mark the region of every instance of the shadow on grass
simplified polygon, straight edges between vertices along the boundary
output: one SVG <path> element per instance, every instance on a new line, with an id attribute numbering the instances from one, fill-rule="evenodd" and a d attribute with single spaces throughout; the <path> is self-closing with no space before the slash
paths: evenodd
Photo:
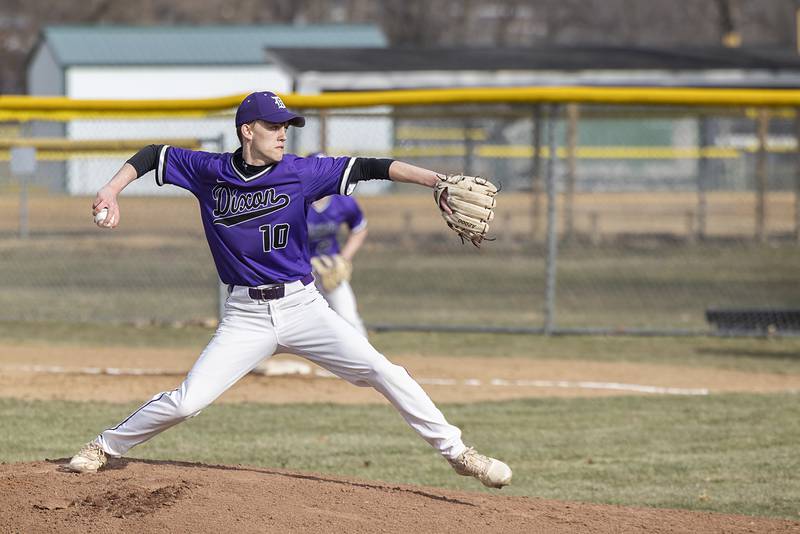
<path id="1" fill-rule="evenodd" d="M 239 466 L 208 464 L 194 462 L 159 460 L 116 458 L 110 458 L 103 470 L 107 471 L 124 470 L 130 464 L 138 463 L 156 466 L 165 465 L 188 468 L 216 469 L 220 470 L 250 472 L 296 479 L 330 483 L 375 490 L 382 490 L 397 491 L 414 494 L 433 500 L 473 507 L 477 505 L 469 502 L 399 485 L 391 484 L 362 482 L 344 479 L 330 478 L 314 474 L 307 474 L 270 468 L 261 468 L 249 466 Z M 59 472 L 74 473 L 65 467 L 71 458 L 62 458 L 58 459 L 47 459 L 46 462 L 56 465 Z"/>
<path id="2" fill-rule="evenodd" d="M 795 349 L 784 349 L 786 350 L 774 349 L 759 350 L 751 349 L 717 348 L 696 348 L 695 353 L 702 355 L 739 357 L 758 358 L 763 358 L 783 360 L 796 360 L 800 361 L 800 351 Z"/>

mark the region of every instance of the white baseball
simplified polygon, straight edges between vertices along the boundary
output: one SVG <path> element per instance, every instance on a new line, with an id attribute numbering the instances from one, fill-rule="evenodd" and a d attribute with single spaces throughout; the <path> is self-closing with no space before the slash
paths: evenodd
<path id="1" fill-rule="evenodd" d="M 94 221 L 97 225 L 98 224 L 102 223 L 106 218 L 108 214 L 108 208 L 104 208 L 98 212 L 94 217 Z"/>

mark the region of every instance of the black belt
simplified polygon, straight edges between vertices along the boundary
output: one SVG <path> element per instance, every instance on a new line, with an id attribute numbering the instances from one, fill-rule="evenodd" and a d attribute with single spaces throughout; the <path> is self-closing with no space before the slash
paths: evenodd
<path id="1" fill-rule="evenodd" d="M 255 300 L 270 300 L 283 298 L 285 294 L 285 283 L 280 283 L 276 284 L 272 284 L 268 286 L 260 288 L 248 288 L 249 297 Z M 308 285 L 314 281 L 314 276 L 310 273 L 300 280 L 304 285 Z"/>

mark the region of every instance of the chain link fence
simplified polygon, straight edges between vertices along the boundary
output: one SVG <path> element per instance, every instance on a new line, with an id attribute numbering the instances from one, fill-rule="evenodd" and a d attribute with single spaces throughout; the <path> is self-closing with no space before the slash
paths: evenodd
<path id="1" fill-rule="evenodd" d="M 477 250 L 461 243 L 440 218 L 429 191 L 378 180 L 360 184 L 355 195 L 368 219 L 369 237 L 354 262 L 353 285 L 362 317 L 374 329 L 449 329 L 546 332 L 710 333 L 792 331 L 792 312 L 800 307 L 800 238 L 797 121 L 793 110 L 764 110 L 741 107 L 689 108 L 575 104 L 546 105 L 497 104 L 304 110 L 308 126 L 289 130 L 289 150 L 298 154 L 322 151 L 330 155 L 388 156 L 445 173 L 485 175 L 502 186 L 492 231 L 496 239 Z M 195 199 L 172 186 L 157 188 L 152 174 L 143 177 L 121 195 L 122 225 L 113 231 L 100 230 L 92 224 L 91 205 L 94 193 L 136 149 L 154 140 L 214 151 L 237 149 L 232 112 L 206 118 L 80 119 L 67 122 L 6 123 L 1 129 L 6 142 L 0 149 L 0 217 L 0 319 L 30 321 L 213 324 L 219 310 L 219 284 L 204 237 Z M 44 137 L 65 139 L 59 150 L 38 145 L 36 172 L 23 176 L 12 172 L 8 147 Z"/>

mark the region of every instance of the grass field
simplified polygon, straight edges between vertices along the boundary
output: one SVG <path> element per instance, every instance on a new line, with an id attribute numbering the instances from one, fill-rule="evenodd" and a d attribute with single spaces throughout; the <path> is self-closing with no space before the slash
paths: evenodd
<path id="1" fill-rule="evenodd" d="M 706 328 L 704 313 L 708 307 L 796 307 L 800 302 L 800 246 L 665 245 L 655 249 L 616 245 L 589 247 L 571 245 L 562 249 L 557 276 L 556 324 L 565 327 L 591 327 Z M 104 235 L 80 240 L 43 238 L 24 246 L 0 243 L 0 268 L 4 274 L 0 282 L 0 318 L 8 320 L 141 321 L 153 320 L 167 322 L 216 317 L 218 290 L 210 256 L 201 238 L 148 238 L 135 236 L 112 239 Z M 452 242 L 437 250 L 396 250 L 372 243 L 358 256 L 352 283 L 366 323 L 518 326 L 540 328 L 543 321 L 544 261 L 538 251 L 490 250 L 474 252 Z"/>
<path id="2" fill-rule="evenodd" d="M 704 312 L 709 306 L 790 307 L 800 302 L 800 287 L 795 266 L 800 264 L 800 249 L 757 247 L 726 249 L 686 247 L 667 252 L 646 254 L 610 248 L 565 251 L 559 264 L 556 309 L 559 326 L 583 326 L 673 328 L 705 328 Z M 215 278 L 204 248 L 175 246 L 135 249 L 121 245 L 57 251 L 56 243 L 45 251 L 16 251 L 5 255 L 3 289 L 0 303 L 10 318 L 57 320 L 67 317 L 83 321 L 99 319 L 133 320 L 152 319 L 164 321 L 211 317 L 216 313 Z M 542 325 L 544 279 L 542 258 L 527 254 L 465 256 L 461 254 L 413 254 L 367 248 L 358 258 L 353 284 L 367 323 L 496 325 L 537 327 Z M 41 257 L 58 251 L 58 271 Z"/>
<path id="3" fill-rule="evenodd" d="M 379 332 L 370 334 L 370 342 L 384 354 L 440 354 L 461 357 L 512 357 L 539 360 L 587 360 L 609 362 L 654 363 L 760 372 L 800 374 L 800 338 L 763 339 L 759 338 L 586 336 L 555 336 L 463 333 L 457 334 L 437 332 Z M 12 322 L 0 320 L 0 342 L 11 345 L 58 346 L 84 346 L 162 348 L 190 348 L 200 352 L 213 335 L 213 329 L 198 326 L 172 327 L 93 324 Z"/>
<path id="4" fill-rule="evenodd" d="M 218 311 L 216 274 L 201 230 L 194 201 L 189 198 L 123 198 L 124 224 L 112 233 L 93 228 L 87 216 L 90 199 L 36 196 L 31 201 L 31 239 L 16 238 L 15 197 L 0 195 L 0 205 L 8 208 L 0 214 L 0 310 L 0 320 L 170 322 L 214 318 Z M 556 326 L 577 327 L 673 329 L 706 329 L 704 311 L 710 307 L 795 307 L 800 305 L 800 247 L 786 239 L 759 244 L 746 238 L 692 242 L 670 225 L 683 217 L 681 209 L 694 198 L 685 193 L 583 195 L 575 202 L 584 209 L 599 210 L 615 220 L 614 227 L 628 220 L 627 230 L 621 226 L 595 244 L 582 240 L 561 244 L 557 273 Z M 509 194 L 494 226 L 499 239 L 478 251 L 460 244 L 431 208 L 428 195 L 397 195 L 361 199 L 370 221 L 371 236 L 356 260 L 353 284 L 367 324 L 424 324 L 498 326 L 541 328 L 543 321 L 545 267 L 542 241 L 530 238 L 528 214 L 530 195 Z M 751 207 L 752 197 L 721 193 L 709 206 L 725 206 L 718 214 L 740 222 Z M 772 216 L 785 227 L 790 218 L 791 195 L 776 195 Z"/>
<path id="5" fill-rule="evenodd" d="M 794 475 L 800 467 L 800 404 L 796 393 L 773 394 L 723 394 L 700 397 L 635 396 L 574 399 L 543 398 L 509 401 L 442 405 L 445 415 L 462 428 L 469 443 L 507 459 L 515 469 L 515 483 L 502 493 L 594 502 L 694 509 L 798 519 L 800 515 L 800 483 Z M 473 481 L 459 477 L 404 425 L 392 408 L 380 405 L 272 404 L 214 404 L 197 417 L 134 450 L 133 457 L 279 467 L 480 491 Z M 385 354 L 430 354 L 451 355 L 455 367 L 462 358 L 495 356 L 544 361 L 566 359 L 684 365 L 688 374 L 696 367 L 763 372 L 800 374 L 800 339 L 641 338 L 631 337 L 545 337 L 529 335 L 378 333 L 370 339 Z M 0 461 L 13 462 L 65 457 L 97 431 L 118 421 L 138 405 L 131 403 L 39 401 L 0 399 Z M 143 347 L 202 348 L 212 334 L 212 329 L 99 325 L 4 323 L 0 323 L 0 344 L 51 347 Z"/>
<path id="6" fill-rule="evenodd" d="M 800 407 L 796 391 L 770 394 L 734 393 L 695 397 L 629 396 L 596 398 L 546 398 L 442 405 L 446 415 L 463 428 L 468 442 L 508 460 L 516 470 L 515 484 L 503 493 L 596 502 L 711 510 L 798 519 L 800 496 Z M 6 209 L 0 215 L 0 344 L 53 348 L 68 346 L 94 352 L 99 347 L 167 347 L 201 349 L 214 331 L 186 321 L 216 316 L 216 278 L 192 201 L 185 199 L 128 199 L 127 226 L 112 233 L 91 229 L 86 199 L 35 200 L 31 240 L 17 239 L 13 199 L 2 197 Z M 653 236 L 628 240 L 605 236 L 595 244 L 579 240 L 562 246 L 557 282 L 557 326 L 705 329 L 704 310 L 711 306 L 792 307 L 800 306 L 800 247 L 784 239 L 760 244 L 744 239 L 697 242 Z M 541 242 L 518 241 L 528 229 L 524 217 L 498 219 L 499 241 L 478 251 L 459 245 L 431 212 L 429 195 L 367 203 L 372 235 L 357 261 L 353 283 L 364 318 L 371 324 L 383 323 L 541 327 L 545 266 Z M 211 405 L 202 415 L 134 450 L 137 457 L 283 467 L 474 490 L 480 487 L 452 473 L 388 406 L 247 403 Z M 510 334 L 372 333 L 371 340 L 384 354 L 452 355 L 454 368 L 465 358 L 515 358 L 536 361 L 582 361 L 680 365 L 689 373 L 698 368 L 800 375 L 800 338 L 732 339 L 697 337 L 549 337 Z M 118 421 L 137 405 L 102 402 L 34 401 L 0 396 L 0 461 L 13 462 L 67 456 L 102 427 Z M 585 205 L 581 209 L 602 211 L 601 230 L 614 228 L 612 221 L 639 220 L 645 232 L 679 231 L 684 199 L 667 202 L 660 219 L 636 218 L 613 206 Z M 738 232 L 750 223 L 741 216 L 746 203 L 735 203 L 726 218 Z M 391 233 L 407 210 L 413 210 L 411 231 Z M 510 200 L 524 210 L 529 197 Z M 614 204 L 636 208 L 635 200 Z M 169 218 L 154 216 L 169 209 Z"/>
<path id="7" fill-rule="evenodd" d="M 446 415 L 461 427 L 472 444 L 506 459 L 515 469 L 515 481 L 503 494 L 622 504 L 706 510 L 797 519 L 800 514 L 800 483 L 795 475 L 800 466 L 800 412 L 796 395 L 728 395 L 705 398 L 647 398 L 635 397 L 559 400 L 551 399 L 441 406 Z M 448 466 L 404 425 L 392 408 L 382 406 L 276 405 L 245 404 L 211 406 L 201 415 L 131 452 L 134 457 L 266 466 L 358 476 L 363 478 L 474 490 L 481 489 L 472 481 L 453 476 Z M 137 406 L 96 403 L 30 402 L 0 399 L 0 418 L 6 431 L 0 438 L 0 461 L 13 462 L 70 456 L 78 445 L 104 427 L 114 424 Z"/>

